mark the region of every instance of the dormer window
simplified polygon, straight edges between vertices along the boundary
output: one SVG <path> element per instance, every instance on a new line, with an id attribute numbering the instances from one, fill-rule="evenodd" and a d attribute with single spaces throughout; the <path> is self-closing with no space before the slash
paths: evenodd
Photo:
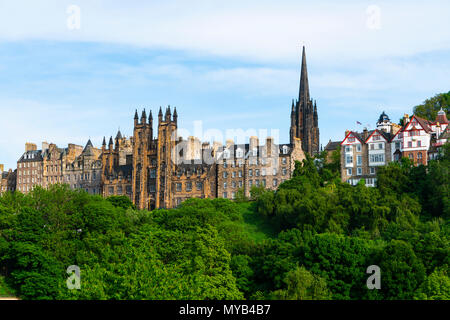
<path id="1" fill-rule="evenodd" d="M 282 148 L 283 154 L 287 154 L 289 150 L 288 146 L 284 145 Z"/>

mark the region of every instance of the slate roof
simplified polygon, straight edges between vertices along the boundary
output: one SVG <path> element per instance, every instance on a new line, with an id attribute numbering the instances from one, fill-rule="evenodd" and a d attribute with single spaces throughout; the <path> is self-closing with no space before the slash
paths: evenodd
<path id="1" fill-rule="evenodd" d="M 39 161 L 43 160 L 42 150 L 34 150 L 25 152 L 24 153 L 18 161 L 19 162 L 32 162 Z"/>
<path id="2" fill-rule="evenodd" d="M 337 150 L 341 143 L 341 141 L 331 141 L 331 139 L 325 147 L 324 150 L 327 151 L 332 151 Z"/>
<path id="3" fill-rule="evenodd" d="M 380 123 L 384 121 L 390 121 L 389 117 L 386 115 L 385 111 L 383 111 L 379 118 L 378 123 Z"/>

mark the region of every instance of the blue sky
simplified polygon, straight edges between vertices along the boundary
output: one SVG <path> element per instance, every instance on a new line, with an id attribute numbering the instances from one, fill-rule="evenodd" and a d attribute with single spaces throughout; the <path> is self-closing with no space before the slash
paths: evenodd
<path id="1" fill-rule="evenodd" d="M 259 129 L 279 130 L 281 142 L 288 142 L 291 99 L 298 97 L 301 45 L 306 45 L 311 97 L 317 100 L 321 141 L 324 145 L 329 141 L 342 139 L 345 129 L 357 129 L 356 120 L 373 127 L 383 109 L 395 121 L 425 99 L 438 93 L 450 91 L 450 1 L 338 1 L 231 1 L 108 1 L 56 0 L 24 1 L 0 0 L 0 162 L 14 169 L 26 142 L 53 142 L 62 147 L 70 143 L 85 144 L 89 138 L 99 147 L 103 136 L 115 135 L 118 128 L 129 137 L 132 133 L 134 110 L 145 108 L 157 113 L 159 106 L 176 106 L 179 114 L 179 126 L 193 132 L 193 121 L 202 120 L 204 130 Z M 70 30 L 67 26 L 69 5 L 77 5 L 80 9 L 80 29 Z M 371 5 L 379 9 L 379 23 L 372 27 L 369 20 L 374 18 Z"/>

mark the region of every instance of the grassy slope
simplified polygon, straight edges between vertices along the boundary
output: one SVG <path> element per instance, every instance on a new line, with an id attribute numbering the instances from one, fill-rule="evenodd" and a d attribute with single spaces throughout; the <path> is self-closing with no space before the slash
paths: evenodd
<path id="1" fill-rule="evenodd" d="M 244 220 L 243 228 L 250 236 L 255 242 L 259 242 L 269 238 L 273 238 L 277 235 L 272 226 L 259 215 L 254 208 L 255 204 L 254 202 L 245 202 L 239 204 Z"/>

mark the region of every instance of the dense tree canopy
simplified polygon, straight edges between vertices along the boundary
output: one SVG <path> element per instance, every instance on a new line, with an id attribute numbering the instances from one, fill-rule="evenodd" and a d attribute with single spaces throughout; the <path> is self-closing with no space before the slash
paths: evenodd
<path id="1" fill-rule="evenodd" d="M 378 170 L 378 183 L 374 189 L 361 184 L 354 186 L 341 182 L 336 155 L 330 163 L 325 152 L 314 160 L 308 156 L 302 163 L 297 163 L 293 178 L 282 183 L 276 191 L 253 187 L 250 200 L 241 195 L 237 202 L 223 199 L 189 199 L 176 208 L 168 210 L 138 211 L 126 197 L 105 198 L 90 195 L 83 191 L 71 191 L 66 185 L 53 185 L 48 190 L 37 187 L 30 194 L 6 193 L 0 196 L 0 292 L 12 292 L 25 299 L 450 299 L 450 285 L 448 269 L 450 262 L 449 223 L 449 149 L 448 144 L 441 158 L 430 162 L 428 166 L 414 167 L 406 158 L 400 163 L 392 163 Z M 366 285 L 367 267 L 378 265 L 381 271 L 381 290 L 369 290 Z M 67 284 L 67 266 L 78 265 L 81 272 L 81 289 L 68 290 Z"/>
<path id="2" fill-rule="evenodd" d="M 441 108 L 445 111 L 448 118 L 450 118 L 450 91 L 447 93 L 443 93 L 435 95 L 435 96 L 424 101 L 421 105 L 415 106 L 413 111 L 415 115 L 433 121 L 436 119 L 437 113 Z"/>

